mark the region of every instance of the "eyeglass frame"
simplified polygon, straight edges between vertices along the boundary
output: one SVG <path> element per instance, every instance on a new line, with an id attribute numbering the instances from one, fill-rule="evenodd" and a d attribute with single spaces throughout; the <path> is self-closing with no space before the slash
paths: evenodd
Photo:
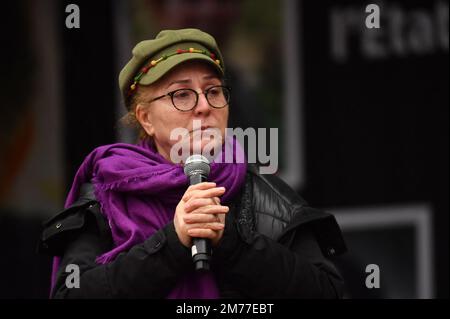
<path id="1" fill-rule="evenodd" d="M 212 86 L 204 91 L 199 93 L 193 89 L 189 88 L 183 88 L 172 91 L 165 94 L 152 99 L 149 101 L 144 102 L 144 103 L 149 104 L 153 102 L 168 96 L 171 98 L 171 101 L 174 108 L 181 112 L 187 112 L 191 111 L 198 105 L 199 95 L 201 94 L 205 95 L 205 97 L 209 105 L 213 108 L 217 109 L 221 109 L 229 105 L 230 100 L 231 96 L 231 89 L 229 86 L 219 85 L 214 85 L 216 86 Z M 196 101 L 193 107 L 188 110 L 182 110 L 176 107 L 175 102 L 174 104 L 173 97 L 176 92 L 186 90 L 194 92 L 196 95 Z M 224 88 L 228 90 L 229 94 L 227 100 L 226 99 L 226 104 L 220 107 L 213 106 L 210 102 L 207 95 L 210 90 L 217 87 Z"/>

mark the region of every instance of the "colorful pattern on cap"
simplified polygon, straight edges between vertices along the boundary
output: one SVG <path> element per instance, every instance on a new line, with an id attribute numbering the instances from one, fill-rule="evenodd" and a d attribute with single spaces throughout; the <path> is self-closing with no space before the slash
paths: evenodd
<path id="1" fill-rule="evenodd" d="M 136 89 L 139 82 L 144 75 L 148 73 L 148 71 L 162 61 L 163 61 L 172 56 L 187 53 L 199 53 L 205 55 L 209 57 L 221 68 L 222 68 L 220 60 L 216 59 L 216 54 L 212 53 L 205 50 L 201 50 L 193 48 L 187 49 L 177 49 L 174 53 L 166 54 L 162 56 L 157 60 L 153 60 L 146 66 L 142 68 L 138 74 L 134 77 L 134 81 L 129 90 L 128 95 L 131 95 Z"/>

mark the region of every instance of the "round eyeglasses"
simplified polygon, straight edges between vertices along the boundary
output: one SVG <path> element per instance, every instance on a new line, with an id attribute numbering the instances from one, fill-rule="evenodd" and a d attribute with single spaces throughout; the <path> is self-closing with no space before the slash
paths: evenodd
<path id="1" fill-rule="evenodd" d="M 198 102 L 199 95 L 195 90 L 186 88 L 184 89 L 178 89 L 168 93 L 152 99 L 145 103 L 150 103 L 168 96 L 171 97 L 172 105 L 178 110 L 184 112 L 190 111 L 196 107 Z M 208 103 L 211 107 L 219 109 L 224 107 L 228 105 L 230 100 L 230 88 L 225 86 L 212 86 L 200 94 L 204 94 Z"/>

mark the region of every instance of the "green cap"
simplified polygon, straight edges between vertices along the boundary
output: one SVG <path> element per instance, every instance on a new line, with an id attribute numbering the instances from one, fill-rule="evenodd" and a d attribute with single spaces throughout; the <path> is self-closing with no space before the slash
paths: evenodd
<path id="1" fill-rule="evenodd" d="M 201 60 L 213 65 L 222 76 L 224 75 L 224 65 L 221 53 L 214 38 L 209 34 L 197 29 L 181 29 L 179 30 L 163 30 L 157 35 L 155 39 L 143 41 L 137 44 L 132 51 L 133 56 L 120 73 L 119 78 L 119 84 L 122 95 L 125 101 L 131 96 L 138 85 L 149 85 L 157 81 L 173 68 L 179 64 L 189 60 Z"/>

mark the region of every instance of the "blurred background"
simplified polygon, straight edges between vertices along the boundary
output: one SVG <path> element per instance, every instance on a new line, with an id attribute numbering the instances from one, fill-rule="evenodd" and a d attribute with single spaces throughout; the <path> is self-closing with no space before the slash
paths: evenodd
<path id="1" fill-rule="evenodd" d="M 224 53 L 229 83 L 233 90 L 230 127 L 279 128 L 279 175 L 313 206 L 334 213 L 345 235 L 349 252 L 335 260 L 347 283 L 346 298 L 449 298 L 449 244 L 449 155 L 449 71 L 448 0 L 355 1 L 235 0 L 100 0 L 96 1 L 78 0 L 5 1 L 0 12 L 3 47 L 0 53 L 2 64 L 0 113 L 0 298 L 48 298 L 51 258 L 35 254 L 43 221 L 62 210 L 73 176 L 86 155 L 95 147 L 119 141 L 134 143 L 136 133 L 118 124 L 125 111 L 120 98 L 117 81 L 119 71 L 131 56 L 131 48 L 141 40 L 154 38 L 161 29 L 197 27 L 214 35 Z M 367 29 L 365 7 L 371 3 L 377 4 L 381 10 L 380 29 Z M 366 287 L 366 266 L 376 264 L 380 271 L 380 287 L 372 289 Z M 66 28 L 68 4 L 77 4 L 80 10 L 80 28 Z"/>

